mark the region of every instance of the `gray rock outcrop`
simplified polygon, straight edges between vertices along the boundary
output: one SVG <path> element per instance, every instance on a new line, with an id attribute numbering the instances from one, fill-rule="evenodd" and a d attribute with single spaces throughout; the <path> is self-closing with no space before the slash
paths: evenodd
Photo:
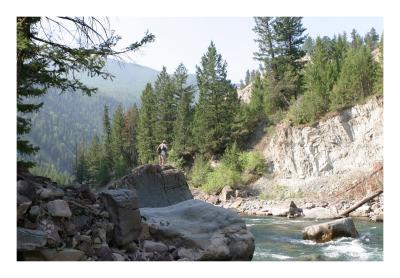
<path id="1" fill-rule="evenodd" d="M 122 246 L 127 244 L 138 238 L 142 230 L 140 212 L 138 208 L 138 200 L 136 192 L 134 190 L 120 189 L 115 190 L 108 190 L 101 192 L 100 197 L 108 212 L 114 225 L 114 239 L 118 246 Z"/>
<path id="2" fill-rule="evenodd" d="M 251 260 L 255 247 L 253 235 L 247 229 L 244 221 L 233 211 L 214 206 L 199 200 L 188 200 L 171 206 L 160 208 L 142 208 L 141 213 L 145 220 L 148 224 L 150 233 L 152 237 L 164 243 L 174 245 L 178 250 L 178 255 L 182 258 L 189 260 Z"/>
<path id="3" fill-rule="evenodd" d="M 312 192 L 330 194 L 335 193 L 341 185 L 346 184 L 370 174 L 371 170 L 377 162 L 383 162 L 383 97 L 373 97 L 368 102 L 345 109 L 328 118 L 323 119 L 313 126 L 294 126 L 287 123 L 278 124 L 274 129 L 272 135 L 264 137 L 255 148 L 263 152 L 270 177 L 262 178 L 253 185 L 262 192 L 267 192 L 275 183 L 293 191 L 299 189 L 308 193 Z"/>
<path id="4" fill-rule="evenodd" d="M 139 203 L 139 208 L 146 207 L 160 207 L 169 206 L 186 200 L 193 199 L 193 197 L 190 191 L 183 172 L 170 166 L 163 166 L 150 164 L 146 164 L 136 168 L 131 173 L 112 183 L 111 187 L 120 188 L 133 189 L 137 192 Z"/>
<path id="5" fill-rule="evenodd" d="M 348 217 L 349 218 L 340 219 L 320 224 L 309 226 L 304 229 L 302 233 L 303 239 L 307 240 L 311 240 L 315 241 L 319 243 L 326 242 L 338 237 L 358 237 L 358 233 L 353 222 L 352 218 Z"/>

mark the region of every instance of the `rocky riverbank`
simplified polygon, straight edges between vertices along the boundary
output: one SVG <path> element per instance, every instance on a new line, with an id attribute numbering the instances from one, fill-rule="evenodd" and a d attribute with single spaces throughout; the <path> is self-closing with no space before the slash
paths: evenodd
<path id="1" fill-rule="evenodd" d="M 340 213 L 350 208 L 357 203 L 357 200 L 330 201 L 301 198 L 295 198 L 283 200 L 263 200 L 256 196 L 251 196 L 245 191 L 233 190 L 226 186 L 219 195 L 208 195 L 197 189 L 192 189 L 194 198 L 207 202 L 219 207 L 231 209 L 243 215 L 250 215 L 273 216 L 294 218 L 299 217 L 315 219 L 333 219 L 338 217 Z M 348 215 L 352 217 L 364 217 L 374 221 L 383 221 L 384 210 L 383 195 L 375 197 Z"/>
<path id="2" fill-rule="evenodd" d="M 163 168 L 157 165 L 145 165 L 136 169 L 129 175 L 111 184 L 99 192 L 95 192 L 87 185 L 60 186 L 46 178 L 32 175 L 19 169 L 17 179 L 17 260 L 77 261 L 81 260 L 98 261 L 138 261 L 161 260 L 166 261 L 179 260 L 251 260 L 254 250 L 254 237 L 247 229 L 245 223 L 238 214 L 226 209 L 213 206 L 205 202 L 193 199 L 182 173 L 171 167 Z"/>

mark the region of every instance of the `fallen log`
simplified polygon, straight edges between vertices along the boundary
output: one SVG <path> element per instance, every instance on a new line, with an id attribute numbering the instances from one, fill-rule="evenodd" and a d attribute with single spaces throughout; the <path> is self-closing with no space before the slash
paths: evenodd
<path id="1" fill-rule="evenodd" d="M 357 203 L 353 206 L 343 212 L 339 214 L 339 217 L 346 217 L 352 212 L 363 205 L 365 203 L 378 196 L 383 192 L 382 188 L 381 190 L 377 191 L 361 200 L 361 201 Z"/>

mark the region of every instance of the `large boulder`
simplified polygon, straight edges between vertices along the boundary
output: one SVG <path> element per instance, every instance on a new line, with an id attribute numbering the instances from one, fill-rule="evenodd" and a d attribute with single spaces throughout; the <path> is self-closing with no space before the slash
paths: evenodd
<path id="1" fill-rule="evenodd" d="M 47 242 L 47 236 L 45 232 L 40 230 L 27 229 L 18 227 L 17 230 L 17 250 L 20 251 L 30 251 L 45 246 Z"/>
<path id="2" fill-rule="evenodd" d="M 334 219 L 338 217 L 337 211 L 334 210 L 334 208 L 316 207 L 315 208 L 309 209 L 305 209 L 303 210 L 304 218 L 311 219 Z"/>
<path id="3" fill-rule="evenodd" d="M 193 260 L 251 260 L 254 252 L 255 245 L 253 236 L 246 228 L 245 222 L 240 218 L 238 214 L 230 210 L 217 207 L 199 200 L 188 200 L 171 206 L 160 208 L 141 208 L 141 214 L 149 225 L 149 230 L 152 237 L 168 245 L 174 245 L 178 250 L 178 254 L 182 259 Z"/>
<path id="4" fill-rule="evenodd" d="M 58 217 L 67 217 L 67 218 L 72 216 L 72 213 L 67 202 L 63 200 L 57 199 L 58 200 L 50 201 L 47 204 L 47 208 L 48 212 L 51 216 Z"/>
<path id="5" fill-rule="evenodd" d="M 319 243 L 326 242 L 338 237 L 358 237 L 358 233 L 351 217 L 347 217 L 349 218 L 340 219 L 320 224 L 318 224 L 306 227 L 303 231 L 303 239 L 315 241 Z"/>
<path id="6" fill-rule="evenodd" d="M 115 190 L 108 190 L 101 192 L 100 197 L 105 207 L 109 214 L 114 225 L 114 240 L 119 247 L 138 239 L 142 229 L 140 212 L 138 208 L 138 198 L 135 190 L 121 189 L 117 189 Z"/>
<path id="7" fill-rule="evenodd" d="M 120 188 L 133 189 L 137 192 L 140 208 L 145 207 L 160 207 L 169 206 L 186 200 L 193 199 L 193 197 L 190 191 L 183 172 L 170 166 L 163 166 L 150 164 L 146 164 L 134 169 L 131 174 L 127 175 L 116 181 L 110 187 Z"/>
<path id="8" fill-rule="evenodd" d="M 234 197 L 234 193 L 233 189 L 229 186 L 225 186 L 222 190 L 219 196 L 219 200 L 222 202 L 225 202 L 231 198 Z"/>
<path id="9" fill-rule="evenodd" d="M 274 205 L 269 207 L 265 207 L 264 209 L 269 211 L 273 216 L 286 217 L 291 218 L 298 217 L 303 215 L 303 211 L 302 209 L 297 207 L 295 203 L 292 201 L 288 202 L 283 202 L 282 204 Z"/>
<path id="10" fill-rule="evenodd" d="M 161 242 L 154 242 L 149 240 L 145 240 L 143 243 L 143 250 L 146 252 L 151 252 L 164 253 L 168 251 L 168 246 L 167 246 Z"/>

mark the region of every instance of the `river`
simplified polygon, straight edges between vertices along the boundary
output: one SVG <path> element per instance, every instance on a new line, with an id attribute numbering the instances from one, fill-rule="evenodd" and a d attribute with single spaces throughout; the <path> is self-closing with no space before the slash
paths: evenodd
<path id="1" fill-rule="evenodd" d="M 317 243 L 307 240 L 302 240 L 302 229 L 307 226 L 327 221 L 322 221 L 299 219 L 291 219 L 271 217 L 244 217 L 247 227 L 254 234 L 256 244 L 253 261 L 306 261 L 310 260 L 321 261 L 383 261 L 383 223 L 375 223 L 360 219 L 353 219 L 356 227 L 360 235 L 359 238 L 339 238 L 327 243 Z"/>

